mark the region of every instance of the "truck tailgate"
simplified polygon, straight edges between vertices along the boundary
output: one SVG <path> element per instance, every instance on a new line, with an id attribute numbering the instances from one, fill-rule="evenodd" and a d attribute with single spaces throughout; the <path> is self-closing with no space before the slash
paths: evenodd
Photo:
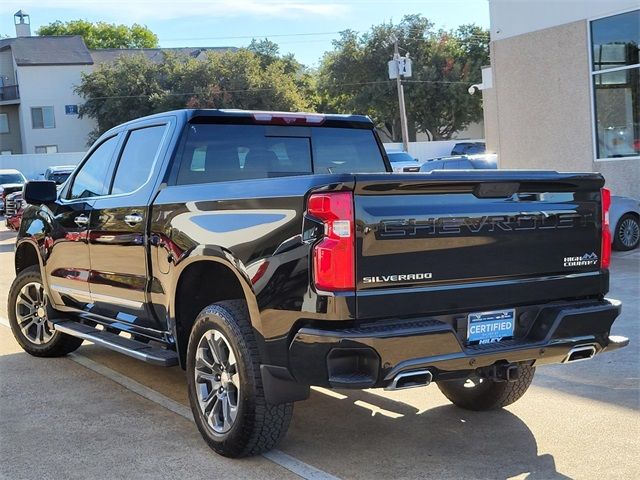
<path id="1" fill-rule="evenodd" d="M 601 229 L 600 189 L 605 182 L 599 174 L 516 171 L 435 171 L 429 174 L 407 175 L 357 175 L 354 198 L 357 242 L 356 273 L 358 318 L 462 311 L 561 299 L 595 296 L 607 291 L 608 273 L 600 271 Z"/>

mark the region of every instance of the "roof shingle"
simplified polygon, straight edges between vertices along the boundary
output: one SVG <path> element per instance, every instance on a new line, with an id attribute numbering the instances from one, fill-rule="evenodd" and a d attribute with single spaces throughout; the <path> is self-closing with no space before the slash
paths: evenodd
<path id="1" fill-rule="evenodd" d="M 22 37 L 6 39 L 0 41 L 0 50 L 10 47 L 17 65 L 22 66 L 53 65 L 89 65 L 93 64 L 93 59 L 81 36 L 34 36 L 32 37 Z"/>
<path id="2" fill-rule="evenodd" d="M 101 49 L 91 50 L 90 53 L 95 64 L 110 63 L 114 63 L 121 55 L 143 55 L 148 59 L 156 63 L 161 63 L 164 59 L 165 53 L 172 53 L 180 57 L 186 57 L 197 58 L 204 53 L 209 52 L 221 52 L 238 50 L 236 47 L 182 47 L 180 48 L 152 48 L 130 49 Z"/>

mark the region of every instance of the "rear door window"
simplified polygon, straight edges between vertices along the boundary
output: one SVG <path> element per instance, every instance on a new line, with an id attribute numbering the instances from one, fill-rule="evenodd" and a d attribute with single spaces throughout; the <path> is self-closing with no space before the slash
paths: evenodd
<path id="1" fill-rule="evenodd" d="M 307 136 L 283 136 L 283 131 L 260 125 L 239 125 L 191 124 L 188 129 L 177 180 L 178 184 L 206 183 L 245 179 L 267 178 L 308 174 L 312 173 L 311 158 L 311 139 Z"/>

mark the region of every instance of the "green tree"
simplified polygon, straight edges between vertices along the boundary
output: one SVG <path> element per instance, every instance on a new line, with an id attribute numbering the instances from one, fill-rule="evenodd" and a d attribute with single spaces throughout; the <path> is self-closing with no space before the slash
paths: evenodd
<path id="1" fill-rule="evenodd" d="M 294 54 L 281 55 L 278 44 L 267 39 L 259 40 L 253 39 L 247 49 L 255 54 L 259 57 L 261 64 L 264 68 L 277 63 L 285 75 L 292 76 L 297 88 L 307 100 L 306 105 L 311 108 L 315 108 L 318 98 L 317 93 L 316 72 L 308 68 L 296 60 Z"/>
<path id="2" fill-rule="evenodd" d="M 162 62 L 156 63 L 141 55 L 122 55 L 112 64 L 104 64 L 91 73 L 83 75 L 81 83 L 75 91 L 86 100 L 80 108 L 80 114 L 97 120 L 97 127 L 91 136 L 91 141 L 111 127 L 138 117 L 178 108 L 230 108 L 291 111 L 308 110 L 313 108 L 310 98 L 300 83 L 299 77 L 289 71 L 291 63 L 279 58 L 267 63 L 256 53 L 247 49 L 240 49 L 235 51 L 209 52 L 204 59 L 196 59 L 167 54 Z"/>
<path id="3" fill-rule="evenodd" d="M 264 67 L 280 59 L 279 46 L 278 44 L 265 38 L 262 40 L 253 39 L 247 49 L 248 50 L 256 54 L 259 58 L 261 63 Z"/>
<path id="4" fill-rule="evenodd" d="M 434 139 L 447 139 L 455 132 L 482 118 L 481 95 L 468 95 L 468 86 L 481 81 L 481 66 L 489 64 L 488 47 L 489 36 L 487 31 L 474 25 L 464 25 L 453 31 L 435 30 L 432 22 L 419 15 L 408 15 L 398 24 L 387 23 L 372 27 L 368 32 L 360 35 L 352 31 L 344 31 L 334 45 L 334 49 L 323 56 L 318 76 L 319 108 L 323 110 L 366 113 L 394 140 L 400 140 L 399 116 L 395 81 L 388 81 L 387 63 L 393 56 L 392 36 L 397 38 L 402 54 L 409 53 L 413 63 L 413 77 L 403 80 L 410 138 L 415 141 L 416 131 L 429 132 Z"/>
<path id="5" fill-rule="evenodd" d="M 150 30 L 146 27 L 138 24 L 134 24 L 130 27 L 125 25 L 102 22 L 93 23 L 85 20 L 74 20 L 66 22 L 56 21 L 39 28 L 36 33 L 41 36 L 48 35 L 78 35 L 82 36 L 87 47 L 91 49 L 112 48 L 153 48 L 158 47 L 158 37 Z"/>
<path id="6" fill-rule="evenodd" d="M 280 60 L 264 65 L 257 54 L 246 49 L 219 53 L 210 51 L 204 60 L 191 59 L 178 65 L 172 72 L 173 91 L 189 93 L 185 104 L 192 108 L 230 108 L 280 110 L 290 111 L 309 108 L 309 104 L 299 90 L 294 77 L 286 72 L 286 64 Z M 166 106 L 179 107 L 185 105 L 184 97 L 174 96 L 167 99 Z"/>
<path id="7" fill-rule="evenodd" d="M 103 64 L 91 73 L 82 75 L 82 83 L 75 89 L 77 93 L 85 98 L 86 102 L 80 106 L 79 112 L 81 117 L 85 116 L 95 119 L 98 127 L 91 133 L 89 140 L 90 143 L 105 131 L 119 124 L 141 116 L 149 115 L 158 111 L 166 96 L 169 86 L 167 79 L 162 75 L 160 66 L 152 62 L 141 54 L 119 56 L 113 64 Z"/>

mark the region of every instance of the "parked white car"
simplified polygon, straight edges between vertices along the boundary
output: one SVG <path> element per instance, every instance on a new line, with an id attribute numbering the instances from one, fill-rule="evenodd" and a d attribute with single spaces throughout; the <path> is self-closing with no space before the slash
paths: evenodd
<path id="1" fill-rule="evenodd" d="M 402 151 L 388 151 L 387 154 L 394 172 L 419 172 L 421 164 L 416 158 L 412 157 L 409 153 Z"/>
<path id="2" fill-rule="evenodd" d="M 614 249 L 624 251 L 631 250 L 639 247 L 640 241 L 640 201 L 631 198 L 618 196 L 612 196 L 609 217 L 613 246 Z"/>

